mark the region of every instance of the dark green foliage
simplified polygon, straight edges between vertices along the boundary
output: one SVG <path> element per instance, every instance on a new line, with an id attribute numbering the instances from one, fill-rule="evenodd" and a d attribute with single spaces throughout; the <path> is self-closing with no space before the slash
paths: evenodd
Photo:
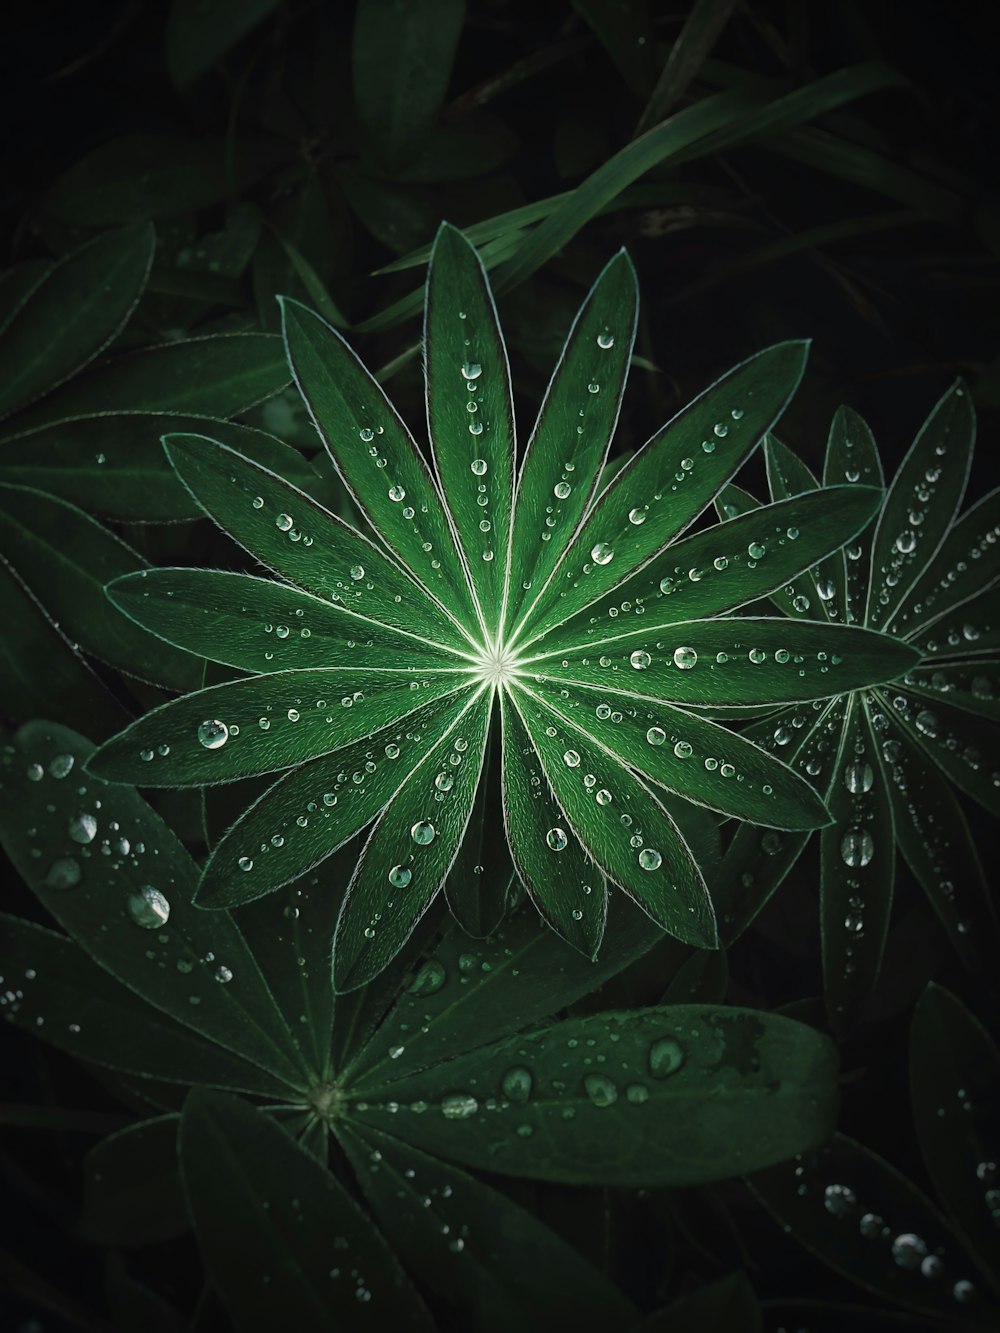
<path id="1" fill-rule="evenodd" d="M 0 202 L 0 836 L 6 869 L 0 927 L 5 1213 L 0 1324 L 20 1332 L 191 1333 L 412 1329 L 424 1333 L 716 1333 L 1000 1330 L 1000 1113 L 993 852 L 1000 801 L 1000 491 L 992 488 L 999 392 L 994 48 L 989 7 L 648 0 L 329 0 L 183 0 L 93 7 L 39 2 L 8 15 L 0 55 L 7 144 Z"/>

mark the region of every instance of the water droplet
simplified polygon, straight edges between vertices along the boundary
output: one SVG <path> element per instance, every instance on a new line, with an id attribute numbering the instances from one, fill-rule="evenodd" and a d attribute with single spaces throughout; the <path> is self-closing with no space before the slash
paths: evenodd
<path id="1" fill-rule="evenodd" d="M 840 1184 L 831 1184 L 824 1190 L 824 1208 L 834 1217 L 843 1218 L 849 1215 L 857 1205 L 857 1199 L 855 1194 L 848 1186 Z"/>
<path id="2" fill-rule="evenodd" d="M 589 393 L 594 394 L 600 393 L 600 388 L 599 384 L 595 381 L 591 381 L 587 387 Z"/>
<path id="3" fill-rule="evenodd" d="M 836 592 L 836 587 L 832 580 L 826 579 L 818 582 L 817 587 L 817 592 L 821 600 L 825 602 L 832 600 Z"/>
<path id="4" fill-rule="evenodd" d="M 571 749 L 565 752 L 563 756 L 563 760 L 567 767 L 575 768 L 579 766 L 580 762 L 580 756 L 578 752 Z"/>
<path id="5" fill-rule="evenodd" d="M 203 747 L 213 750 L 221 748 L 227 741 L 229 737 L 229 729 L 226 724 L 216 719 L 207 719 L 200 723 L 197 729 L 197 739 Z"/>
<path id="6" fill-rule="evenodd" d="M 568 482 L 560 481 L 554 486 L 553 491 L 554 496 L 559 499 L 565 499 L 569 497 L 572 491 L 572 487 Z"/>
<path id="7" fill-rule="evenodd" d="M 675 649 L 673 655 L 673 660 L 676 666 L 680 669 L 687 670 L 693 668 L 696 664 L 698 659 L 698 655 L 695 649 L 687 646 L 682 646 Z"/>
<path id="8" fill-rule="evenodd" d="M 612 559 L 614 555 L 614 551 L 610 545 L 604 542 L 599 542 L 593 546 L 590 553 L 593 560 L 596 564 L 603 566 L 608 564 Z"/>
<path id="9" fill-rule="evenodd" d="M 602 806 L 606 806 L 612 803 L 613 799 L 612 793 L 606 788 L 599 789 L 595 796 L 596 802 Z"/>
<path id="10" fill-rule="evenodd" d="M 465 379 L 469 381 L 473 381 L 479 378 L 482 372 L 482 368 L 480 364 L 467 362 L 462 367 L 462 374 Z"/>
<path id="11" fill-rule="evenodd" d="M 254 864 L 252 859 L 246 856 L 243 856 L 238 859 L 238 866 L 241 871 L 246 872 L 252 870 Z"/>
<path id="12" fill-rule="evenodd" d="M 562 828 L 554 827 L 549 830 L 546 835 L 546 842 L 550 849 L 557 852 L 565 849 L 568 844 L 568 836 Z"/>
<path id="13" fill-rule="evenodd" d="M 351 567 L 350 572 L 350 576 L 353 581 L 359 581 L 363 579 L 365 575 L 365 570 L 359 563 Z"/>
<path id="14" fill-rule="evenodd" d="M 454 1093 L 445 1096 L 441 1102 L 442 1112 L 446 1118 L 454 1120 L 462 1120 L 467 1119 L 476 1114 L 479 1108 L 478 1100 L 469 1093 Z"/>
<path id="15" fill-rule="evenodd" d="M 844 785 L 851 794 L 859 794 L 867 792 L 872 788 L 874 777 L 873 771 L 870 765 L 866 763 L 857 763 L 847 766 L 844 775 Z"/>
<path id="16" fill-rule="evenodd" d="M 69 754 L 61 754 L 55 756 L 48 765 L 49 774 L 56 779 L 62 779 L 68 776 L 74 765 L 74 757 Z"/>
<path id="17" fill-rule="evenodd" d="M 651 663 L 651 657 L 649 653 L 641 649 L 637 649 L 632 652 L 629 659 L 631 666 L 637 670 L 644 670 L 648 668 Z"/>
<path id="18" fill-rule="evenodd" d="M 45 876 L 45 883 L 49 888 L 59 891 L 67 890 L 74 887 L 80 883 L 82 877 L 79 865 L 73 858 L 63 856 L 52 863 Z"/>
<path id="19" fill-rule="evenodd" d="M 690 757 L 694 749 L 689 742 L 681 740 L 676 742 L 673 748 L 675 756 L 680 759 L 685 759 Z"/>
<path id="20" fill-rule="evenodd" d="M 646 735 L 647 743 L 653 746 L 662 746 L 667 739 L 665 731 L 661 727 L 653 726 L 648 729 Z"/>
<path id="21" fill-rule="evenodd" d="M 166 924 L 170 914 L 170 906 L 163 894 L 152 886 L 146 885 L 141 887 L 137 893 L 130 895 L 127 901 L 128 913 L 134 923 L 145 929 L 156 929 Z"/>
<path id="22" fill-rule="evenodd" d="M 936 737 L 938 726 L 938 720 L 935 714 L 930 710 L 925 709 L 918 713 L 915 720 L 916 726 L 919 731 L 930 738 Z"/>
<path id="23" fill-rule="evenodd" d="M 388 498 L 394 502 L 401 502 L 405 497 L 406 493 L 404 488 L 398 485 L 394 485 L 387 491 Z"/>
<path id="24" fill-rule="evenodd" d="M 230 968 L 224 965 L 220 965 L 214 972 L 215 979 L 221 984 L 228 984 L 233 978 L 233 973 Z"/>
<path id="25" fill-rule="evenodd" d="M 908 1270 L 915 1270 L 919 1268 L 923 1258 L 928 1254 L 927 1246 L 923 1239 L 914 1233 L 901 1233 L 893 1239 L 891 1249 L 893 1259 L 899 1267 Z"/>
<path id="26" fill-rule="evenodd" d="M 760 649 L 754 648 L 748 651 L 748 657 L 751 662 L 757 665 L 761 664 L 766 659 L 766 653 Z"/>
<path id="27" fill-rule="evenodd" d="M 486 474 L 488 470 L 488 466 L 487 461 L 481 458 L 475 458 L 470 465 L 471 471 L 477 476 L 482 476 Z"/>
<path id="28" fill-rule="evenodd" d="M 643 848 L 638 855 L 638 864 L 643 870 L 650 871 L 658 869 L 662 863 L 662 855 L 658 850 L 650 848 Z"/>
<path id="29" fill-rule="evenodd" d="M 959 1303 L 967 1303 L 973 1298 L 975 1291 L 973 1283 L 965 1279 L 955 1282 L 952 1292 L 954 1299 Z"/>
<path id="30" fill-rule="evenodd" d="M 646 521 L 647 513 L 646 509 L 634 508 L 629 511 L 628 516 L 629 522 L 636 526 L 642 525 Z"/>
<path id="31" fill-rule="evenodd" d="M 388 873 L 388 879 L 390 884 L 396 888 L 405 888 L 410 882 L 412 878 L 412 871 L 408 868 L 401 865 L 394 865 Z"/>
<path id="32" fill-rule="evenodd" d="M 672 1038 L 661 1038 L 652 1044 L 649 1051 L 648 1062 L 649 1071 L 652 1077 L 659 1079 L 665 1078 L 673 1074 L 683 1065 L 685 1056 L 683 1049 L 677 1041 Z"/>
<path id="33" fill-rule="evenodd" d="M 68 827 L 68 832 L 71 839 L 82 845 L 90 844 L 96 835 L 98 826 L 96 818 L 90 814 L 81 814 L 71 820 Z"/>
<path id="34" fill-rule="evenodd" d="M 447 978 L 446 970 L 440 962 L 432 959 L 422 964 L 408 989 L 408 993 L 417 996 L 427 996 L 435 993 L 443 987 Z"/>
<path id="35" fill-rule="evenodd" d="M 281 532 L 287 532 L 293 527 L 293 520 L 291 516 L 286 513 L 280 513 L 275 520 L 275 525 Z"/>
<path id="36" fill-rule="evenodd" d="M 533 1089 L 533 1077 L 531 1071 L 525 1066 L 513 1066 L 502 1076 L 501 1087 L 504 1096 L 511 1102 L 517 1104 L 523 1104 L 529 1100 Z"/>
<path id="37" fill-rule="evenodd" d="M 411 838 L 417 844 L 421 846 L 425 846 L 431 843 L 434 839 L 436 835 L 436 830 L 433 824 L 425 820 L 421 820 L 413 824 L 410 831 Z"/>
<path id="38" fill-rule="evenodd" d="M 851 868 L 859 868 L 870 864 L 874 851 L 874 844 L 870 833 L 866 829 L 852 828 L 845 833 L 841 841 L 841 855 L 845 865 Z"/>
<path id="39" fill-rule="evenodd" d="M 766 552 L 764 546 L 757 542 L 751 542 L 748 547 L 748 555 L 751 559 L 756 561 L 762 559 Z"/>
<path id="40" fill-rule="evenodd" d="M 589 1074 L 584 1077 L 584 1088 L 589 1099 L 595 1107 L 604 1108 L 614 1105 L 618 1100 L 618 1088 L 611 1079 L 601 1074 Z"/>
<path id="41" fill-rule="evenodd" d="M 613 347 L 615 340 L 613 335 L 607 332 L 603 332 L 597 336 L 597 346 L 603 350 L 607 350 Z"/>

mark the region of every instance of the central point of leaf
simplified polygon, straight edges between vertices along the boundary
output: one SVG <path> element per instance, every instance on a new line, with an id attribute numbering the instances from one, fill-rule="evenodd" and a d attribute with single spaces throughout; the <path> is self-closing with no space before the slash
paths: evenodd
<path id="1" fill-rule="evenodd" d="M 487 644 L 482 650 L 475 664 L 475 670 L 480 679 L 489 684 L 499 688 L 511 681 L 518 675 L 519 659 L 509 647 L 500 642 Z"/>
<path id="2" fill-rule="evenodd" d="M 315 1086 L 308 1091 L 308 1106 L 322 1122 L 327 1123 L 336 1118 L 341 1111 L 344 1101 L 343 1095 L 335 1083 L 323 1083 Z"/>

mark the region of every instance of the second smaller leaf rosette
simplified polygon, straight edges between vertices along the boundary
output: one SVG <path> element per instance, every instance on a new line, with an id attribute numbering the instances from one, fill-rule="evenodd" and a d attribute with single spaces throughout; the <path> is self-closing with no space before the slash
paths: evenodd
<path id="1" fill-rule="evenodd" d="M 636 329 L 635 270 L 622 252 L 602 271 L 570 331 L 518 469 L 507 356 L 488 282 L 475 252 L 456 229 L 442 226 L 428 270 L 425 331 L 430 463 L 379 386 L 337 331 L 295 301 L 283 302 L 284 332 L 292 372 L 336 469 L 372 532 L 363 535 L 267 468 L 211 439 L 186 434 L 164 441 L 174 469 L 205 512 L 276 579 L 190 568 L 147 571 L 110 584 L 109 596 L 124 613 L 168 642 L 247 674 L 156 708 L 101 747 L 89 764 L 97 776 L 143 786 L 196 787 L 277 772 L 277 782 L 227 831 L 205 865 L 197 901 L 203 907 L 237 907 L 296 879 L 373 823 L 343 903 L 334 937 L 334 984 L 349 991 L 371 979 L 398 953 L 450 874 L 477 803 L 488 748 L 500 752 L 503 827 L 516 872 L 551 927 L 591 957 L 601 947 L 609 881 L 628 893 L 663 930 L 696 947 L 717 945 L 714 911 L 683 814 L 685 802 L 768 827 L 805 831 L 828 823 L 827 807 L 809 783 L 781 760 L 710 718 L 729 709 L 813 700 L 893 679 L 917 662 L 913 648 L 860 627 L 731 613 L 783 586 L 866 527 L 881 500 L 878 489 L 841 485 L 784 500 L 685 537 L 781 414 L 803 374 L 805 343 L 772 346 L 733 369 L 657 432 L 598 495 L 597 486 L 616 424 Z"/>

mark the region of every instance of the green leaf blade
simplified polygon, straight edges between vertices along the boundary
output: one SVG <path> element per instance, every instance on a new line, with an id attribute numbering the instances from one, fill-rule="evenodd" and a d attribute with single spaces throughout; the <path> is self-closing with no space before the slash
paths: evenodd
<path id="1" fill-rule="evenodd" d="M 350 1119 L 406 1138 L 427 1152 L 490 1171 L 575 1184 L 679 1186 L 719 1179 L 821 1144 L 831 1132 L 836 1103 L 836 1052 L 827 1038 L 791 1020 L 754 1011 L 694 1005 L 661 1007 L 571 1019 L 496 1044 L 365 1093 L 365 1101 L 350 1106 Z M 389 1097 L 400 1109 L 390 1115 L 383 1102 Z M 595 1067 L 594 1048 L 607 1059 Z"/>
<path id="2" fill-rule="evenodd" d="M 497 636 L 508 571 L 508 540 L 512 518 L 515 431 L 508 359 L 488 281 L 474 249 L 457 229 L 442 223 L 437 236 L 428 271 L 424 330 L 428 425 L 437 475 L 464 554 L 483 622 L 489 635 Z"/>

